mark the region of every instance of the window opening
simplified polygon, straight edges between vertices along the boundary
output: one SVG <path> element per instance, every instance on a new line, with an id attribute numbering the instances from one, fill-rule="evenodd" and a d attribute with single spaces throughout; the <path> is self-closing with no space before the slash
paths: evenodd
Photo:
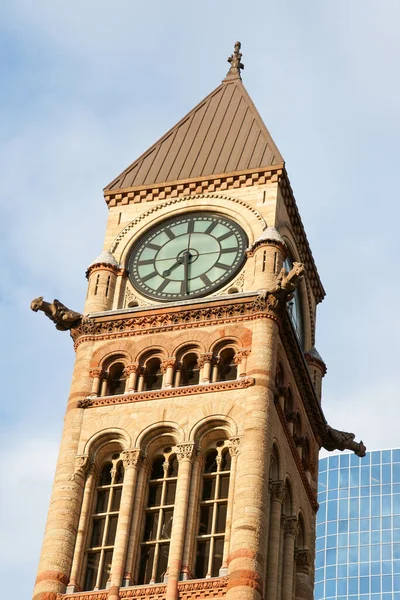
<path id="1" fill-rule="evenodd" d="M 175 498 L 178 472 L 178 462 L 175 455 L 168 456 L 172 449 L 167 447 L 162 455 L 157 456 L 153 461 L 151 474 L 148 486 L 148 496 L 144 513 L 145 521 L 140 556 L 138 584 L 158 583 L 163 582 L 167 568 Z"/>
<path id="2" fill-rule="evenodd" d="M 237 366 L 234 361 L 235 353 L 234 348 L 227 348 L 220 353 L 219 376 L 219 381 L 226 381 L 233 380 L 237 378 Z"/>
<path id="3" fill-rule="evenodd" d="M 265 272 L 266 268 L 267 251 L 263 251 L 263 257 L 262 268 L 262 272 Z"/>
<path id="4" fill-rule="evenodd" d="M 108 297 L 110 284 L 110 276 L 108 276 L 107 279 L 106 287 L 105 296 Z"/>
<path id="5" fill-rule="evenodd" d="M 100 278 L 100 274 L 97 274 L 95 286 L 94 295 L 97 295 L 98 291 L 99 284 Z"/>
<path id="6" fill-rule="evenodd" d="M 161 362 L 159 358 L 152 358 L 147 361 L 146 365 L 144 378 L 145 386 L 145 390 L 153 390 L 160 389 L 162 386 L 163 375 L 161 369 Z"/>
<path id="7" fill-rule="evenodd" d="M 181 372 L 181 386 L 195 385 L 199 383 L 200 371 L 198 364 L 198 356 L 194 353 L 190 353 L 183 358 Z"/>
<path id="8" fill-rule="evenodd" d="M 202 494 L 200 504 L 200 513 L 197 543 L 195 573 L 195 578 L 217 577 L 222 566 L 224 545 L 231 462 L 229 450 L 223 445 L 209 451 L 206 456 L 203 478 Z"/>
<path id="9" fill-rule="evenodd" d="M 105 464 L 102 469 L 97 484 L 88 546 L 86 554 L 87 559 L 83 590 L 88 591 L 96 589 L 105 589 L 110 575 L 121 498 L 124 473 L 122 462 L 117 459 Z"/>
<path id="10" fill-rule="evenodd" d="M 126 379 L 124 373 L 124 363 L 116 363 L 111 366 L 109 370 L 108 385 L 108 395 L 117 395 L 125 393 Z"/>

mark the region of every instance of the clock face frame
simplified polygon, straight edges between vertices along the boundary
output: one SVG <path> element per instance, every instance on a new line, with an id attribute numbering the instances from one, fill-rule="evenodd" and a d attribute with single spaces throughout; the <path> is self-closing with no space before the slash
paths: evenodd
<path id="1" fill-rule="evenodd" d="M 128 263 L 130 281 L 137 291 L 146 297 L 165 302 L 199 297 L 207 295 L 222 287 L 237 274 L 244 262 L 248 242 L 246 234 L 238 224 L 229 218 L 216 213 L 206 212 L 193 212 L 165 220 L 152 228 L 138 240 L 131 251 Z"/>

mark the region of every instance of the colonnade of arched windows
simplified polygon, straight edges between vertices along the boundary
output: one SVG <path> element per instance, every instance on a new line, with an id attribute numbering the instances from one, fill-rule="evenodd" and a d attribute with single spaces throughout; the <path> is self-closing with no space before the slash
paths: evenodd
<path id="1" fill-rule="evenodd" d="M 178 352 L 176 356 L 165 359 L 157 350 L 147 352 L 140 357 L 137 363 L 127 364 L 125 357 L 116 355 L 110 358 L 100 367 L 91 370 L 92 384 L 91 397 L 107 396 L 155 390 L 163 388 L 178 387 L 227 381 L 234 380 L 246 374 L 246 363 L 248 352 L 222 342 L 212 353 L 200 353 L 198 349 L 189 347 Z"/>

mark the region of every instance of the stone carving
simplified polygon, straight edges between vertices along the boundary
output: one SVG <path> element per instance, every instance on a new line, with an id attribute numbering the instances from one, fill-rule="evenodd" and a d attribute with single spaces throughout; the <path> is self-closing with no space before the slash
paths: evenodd
<path id="1" fill-rule="evenodd" d="M 305 272 L 304 265 L 298 262 L 294 262 L 292 270 L 288 273 L 284 267 L 282 268 L 280 273 L 277 278 L 276 286 L 270 293 L 279 299 L 288 302 L 293 296 L 293 292 L 303 278 Z"/>
<path id="2" fill-rule="evenodd" d="M 73 329 L 81 324 L 83 317 L 80 313 L 70 310 L 55 298 L 52 303 L 50 303 L 44 300 L 43 297 L 38 297 L 32 301 L 30 307 L 34 312 L 43 311 L 50 320 L 55 323 L 56 328 L 61 331 L 65 331 Z"/>
<path id="3" fill-rule="evenodd" d="M 311 555 L 310 550 L 306 549 L 299 549 L 295 548 L 295 560 L 296 566 L 298 571 L 308 573 L 309 569 L 311 565 Z"/>
<path id="4" fill-rule="evenodd" d="M 77 404 L 78 408 L 84 408 L 84 409 L 89 407 L 92 406 L 93 402 L 94 401 L 90 398 L 85 398 L 80 400 L 79 400 Z"/>
<path id="5" fill-rule="evenodd" d="M 332 451 L 337 449 L 342 451 L 346 449 L 352 450 L 357 456 L 362 457 L 366 456 L 366 447 L 362 441 L 358 442 L 354 442 L 355 434 L 334 429 L 328 425 L 326 425 L 325 432 L 326 434 L 322 440 L 322 444 L 325 449 L 329 451 Z"/>
<path id="6" fill-rule="evenodd" d="M 227 76 L 232 75 L 240 75 L 240 71 L 244 68 L 244 64 L 241 62 L 242 54 L 240 51 L 241 47 L 241 42 L 237 41 L 234 46 L 234 52 L 227 60 L 230 64 L 230 68 L 228 72 Z"/>
<path id="7" fill-rule="evenodd" d="M 95 378 L 97 377 L 100 378 L 104 377 L 104 373 L 102 368 L 100 367 L 96 368 L 90 369 L 89 374 L 90 378 L 94 379 Z"/>
<path id="8" fill-rule="evenodd" d="M 161 367 L 161 371 L 164 375 L 166 373 L 168 368 L 172 367 L 174 368 L 176 364 L 176 359 L 172 357 L 167 359 L 166 359 L 162 362 Z"/>
<path id="9" fill-rule="evenodd" d="M 236 353 L 234 359 L 235 364 L 238 365 L 242 362 L 243 358 L 247 358 L 250 354 L 250 349 L 239 349 Z"/>
<path id="10" fill-rule="evenodd" d="M 178 444 L 177 446 L 178 452 L 177 450 L 177 455 L 178 461 L 180 461 L 184 459 L 188 459 L 191 460 L 194 456 L 195 446 L 193 442 L 186 443 Z"/>
<path id="11" fill-rule="evenodd" d="M 123 372 L 126 377 L 129 377 L 130 374 L 135 373 L 139 373 L 139 372 L 141 368 L 138 363 L 134 363 L 126 366 Z"/>
<path id="12" fill-rule="evenodd" d="M 297 537 L 298 527 L 298 522 L 297 517 L 289 517 L 283 516 L 282 519 L 282 525 L 284 529 L 284 535 L 287 536 Z"/>
<path id="13" fill-rule="evenodd" d="M 129 450 L 125 450 L 121 452 L 121 456 L 123 463 L 124 468 L 125 470 L 131 467 L 136 467 L 141 457 L 141 452 L 140 448 L 137 448 Z"/>
<path id="14" fill-rule="evenodd" d="M 240 440 L 240 438 L 238 437 L 233 437 L 228 441 L 230 441 L 229 452 L 232 457 L 237 456 L 239 452 Z"/>
<path id="15" fill-rule="evenodd" d="M 285 489 L 285 485 L 283 481 L 270 481 L 269 488 L 272 500 L 276 500 L 282 503 L 284 501 L 285 497 L 286 490 Z"/>
<path id="16" fill-rule="evenodd" d="M 197 360 L 197 365 L 201 368 L 203 367 L 206 362 L 211 363 L 213 359 L 213 354 L 211 353 L 204 353 L 200 355 Z"/>
<path id="17" fill-rule="evenodd" d="M 76 455 L 74 462 L 74 472 L 69 478 L 70 481 L 76 481 L 76 478 L 79 476 L 83 478 L 85 477 L 87 470 L 90 464 L 89 457 L 88 455 Z"/>

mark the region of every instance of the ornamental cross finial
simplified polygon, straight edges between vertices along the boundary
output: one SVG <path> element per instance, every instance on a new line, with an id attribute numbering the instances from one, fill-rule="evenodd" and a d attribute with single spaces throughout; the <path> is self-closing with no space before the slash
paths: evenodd
<path id="1" fill-rule="evenodd" d="M 242 53 L 240 52 L 241 46 L 241 42 L 237 41 L 234 46 L 234 51 L 232 55 L 227 59 L 231 66 L 227 74 L 226 78 L 232 78 L 237 77 L 241 78 L 240 71 L 244 69 L 244 65 L 241 61 Z"/>

